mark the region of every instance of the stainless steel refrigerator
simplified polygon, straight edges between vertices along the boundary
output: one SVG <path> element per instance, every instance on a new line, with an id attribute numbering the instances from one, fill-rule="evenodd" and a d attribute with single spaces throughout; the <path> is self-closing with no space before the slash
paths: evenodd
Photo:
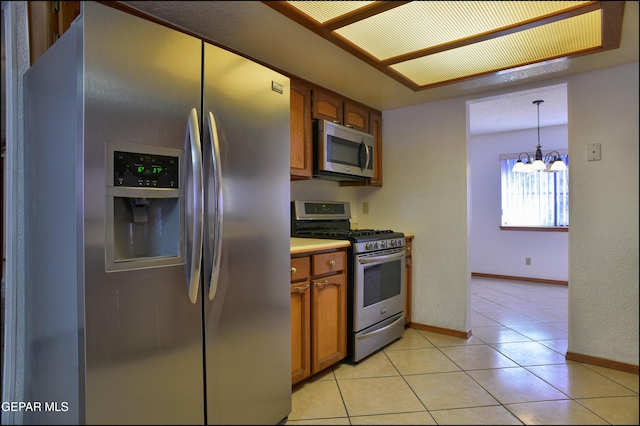
<path id="1" fill-rule="evenodd" d="M 23 412 L 24 423 L 58 424 L 276 424 L 291 412 L 289 277 L 289 79 L 279 73 L 186 34 L 94 2 L 84 2 L 81 16 L 24 76 L 25 156 L 25 190 L 26 316 L 24 401 L 40 402 L 38 409 Z"/>

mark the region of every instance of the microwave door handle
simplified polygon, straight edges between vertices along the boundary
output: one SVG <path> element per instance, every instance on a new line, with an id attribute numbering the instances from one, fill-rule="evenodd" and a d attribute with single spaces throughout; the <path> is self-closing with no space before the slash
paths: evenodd
<path id="1" fill-rule="evenodd" d="M 366 169 L 368 168 L 370 163 L 371 157 L 371 150 L 367 144 L 365 144 L 366 153 L 365 168 Z M 363 170 L 364 172 L 364 169 Z"/>
<path id="2" fill-rule="evenodd" d="M 361 170 L 364 172 L 367 168 L 369 164 L 370 160 L 370 151 L 368 146 L 365 142 L 364 139 L 361 143 L 361 144 L 364 148 L 365 152 L 365 159 L 364 163 L 361 167 Z"/>

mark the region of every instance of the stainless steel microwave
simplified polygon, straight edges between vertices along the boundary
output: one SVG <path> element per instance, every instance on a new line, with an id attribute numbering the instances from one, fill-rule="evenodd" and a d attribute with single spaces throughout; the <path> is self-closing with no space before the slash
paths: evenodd
<path id="1" fill-rule="evenodd" d="M 314 146 L 315 150 L 314 177 L 338 181 L 357 181 L 374 177 L 374 136 L 343 125 L 324 120 L 314 120 Z"/>

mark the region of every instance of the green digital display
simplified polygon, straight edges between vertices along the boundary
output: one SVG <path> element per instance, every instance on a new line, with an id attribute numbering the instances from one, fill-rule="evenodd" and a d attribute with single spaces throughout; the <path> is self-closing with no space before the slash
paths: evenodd
<path id="1" fill-rule="evenodd" d="M 144 174 L 159 175 L 163 172 L 164 168 L 161 166 L 153 166 L 147 167 L 143 165 L 136 165 L 136 167 L 138 174 Z"/>
<path id="2" fill-rule="evenodd" d="M 179 158 L 154 154 L 147 154 L 118 151 L 114 151 L 114 185 L 118 186 L 141 187 L 172 188 L 177 188 L 179 183 L 178 168 Z"/>

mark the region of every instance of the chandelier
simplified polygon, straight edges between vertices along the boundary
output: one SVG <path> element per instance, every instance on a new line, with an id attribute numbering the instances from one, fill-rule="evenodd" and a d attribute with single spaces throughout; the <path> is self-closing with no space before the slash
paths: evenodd
<path id="1" fill-rule="evenodd" d="M 517 161 L 512 170 L 514 172 L 521 172 L 525 173 L 542 171 L 555 172 L 567 170 L 566 166 L 560 157 L 560 153 L 556 151 L 552 151 L 544 155 L 541 150 L 540 137 L 540 111 L 539 113 L 540 104 L 544 102 L 543 100 L 536 100 L 531 102 L 537 106 L 537 116 L 538 120 L 537 125 L 537 144 L 535 154 L 524 153 L 520 153 Z M 524 155 L 527 162 L 521 161 Z"/>

